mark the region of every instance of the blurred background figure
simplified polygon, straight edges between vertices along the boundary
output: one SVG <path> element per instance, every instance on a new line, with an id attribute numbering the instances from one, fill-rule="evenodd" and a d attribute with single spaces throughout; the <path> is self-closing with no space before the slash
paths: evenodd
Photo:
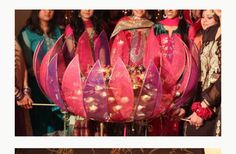
<path id="1" fill-rule="evenodd" d="M 55 21 L 55 14 L 54 10 L 33 10 L 24 27 L 21 31 L 18 37 L 19 43 L 22 48 L 28 72 L 28 78 L 29 76 L 28 84 L 31 90 L 32 98 L 33 102 L 38 103 L 52 103 L 44 95 L 38 86 L 36 79 L 33 72 L 32 63 L 33 55 L 36 47 L 39 42 L 44 40 L 43 48 L 45 52 L 49 51 L 49 50 L 54 44 L 57 39 L 61 36 L 61 32 L 57 25 Z M 30 110 L 31 120 L 33 131 L 33 135 L 58 135 L 58 131 L 63 129 L 63 125 L 62 114 L 59 107 L 35 107 Z"/>

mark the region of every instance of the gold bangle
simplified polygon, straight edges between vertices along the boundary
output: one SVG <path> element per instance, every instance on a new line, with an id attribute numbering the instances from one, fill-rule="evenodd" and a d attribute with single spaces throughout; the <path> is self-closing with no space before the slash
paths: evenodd
<path id="1" fill-rule="evenodd" d="M 205 99 L 203 99 L 203 103 L 204 103 L 209 107 L 210 106 L 209 102 Z"/>

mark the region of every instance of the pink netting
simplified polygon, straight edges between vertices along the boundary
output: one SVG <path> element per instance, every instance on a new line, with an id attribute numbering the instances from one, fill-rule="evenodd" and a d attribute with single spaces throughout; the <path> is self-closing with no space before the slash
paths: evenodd
<path id="1" fill-rule="evenodd" d="M 109 83 L 110 96 L 108 98 L 108 104 L 111 121 L 126 121 L 133 118 L 131 116 L 133 110 L 134 104 L 134 94 L 131 80 L 129 76 L 129 72 L 127 71 L 126 67 L 120 58 L 119 57 L 112 71 L 111 77 Z"/>
<path id="2" fill-rule="evenodd" d="M 51 60 L 48 66 L 48 70 L 45 77 L 46 79 L 46 87 L 45 87 L 49 98 L 63 110 L 67 110 L 63 100 L 61 94 L 60 86 L 58 80 L 58 64 L 57 66 L 58 58 L 58 54 L 56 54 Z"/>
<path id="3" fill-rule="evenodd" d="M 162 94 L 162 86 L 160 77 L 157 68 L 153 62 L 151 62 L 146 71 L 144 81 L 139 94 L 138 100 L 139 101 L 135 102 L 135 120 L 141 120 L 159 116 L 157 111 L 159 107 Z"/>
<path id="4" fill-rule="evenodd" d="M 85 108 L 87 114 L 91 119 L 95 119 L 101 121 L 108 121 L 109 119 L 107 105 L 107 94 L 106 89 L 107 89 L 105 84 L 104 79 L 102 68 L 99 61 L 97 61 L 94 65 L 87 77 L 87 78 L 84 85 L 83 94 L 83 100 Z"/>
<path id="5" fill-rule="evenodd" d="M 62 80 L 62 90 L 65 102 L 66 103 L 68 107 L 67 109 L 71 112 L 78 115 L 85 117 L 87 116 L 84 108 L 83 99 L 82 83 L 80 75 L 80 68 L 78 55 L 76 55 L 67 67 Z"/>

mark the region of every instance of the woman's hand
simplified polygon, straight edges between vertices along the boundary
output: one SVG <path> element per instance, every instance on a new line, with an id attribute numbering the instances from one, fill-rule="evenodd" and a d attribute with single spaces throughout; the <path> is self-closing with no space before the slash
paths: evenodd
<path id="1" fill-rule="evenodd" d="M 173 117 L 182 118 L 185 116 L 186 111 L 182 108 L 179 108 L 175 110 L 172 114 Z"/>
<path id="2" fill-rule="evenodd" d="M 17 105 L 25 109 L 31 109 L 32 108 L 32 104 L 33 102 L 30 96 L 26 94 L 25 96 L 24 94 L 24 96 L 21 100 L 17 101 Z"/>
<path id="3" fill-rule="evenodd" d="M 196 125 L 194 126 L 199 127 L 203 125 L 203 121 L 205 121 L 194 112 L 187 118 L 189 121 L 190 125 Z"/>

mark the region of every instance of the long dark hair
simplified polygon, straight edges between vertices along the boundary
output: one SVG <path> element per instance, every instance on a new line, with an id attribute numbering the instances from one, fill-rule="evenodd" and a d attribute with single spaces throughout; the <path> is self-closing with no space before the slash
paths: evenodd
<path id="1" fill-rule="evenodd" d="M 181 15 L 182 19 L 180 19 L 179 25 L 178 25 L 182 39 L 187 46 L 189 47 L 189 43 L 188 32 L 189 28 L 188 25 L 183 16 L 183 10 L 178 10 L 179 12 L 179 18 Z"/>
<path id="2" fill-rule="evenodd" d="M 72 14 L 70 21 L 70 25 L 73 30 L 74 34 L 75 40 L 78 40 L 80 36 L 81 36 L 85 29 L 85 28 L 82 18 L 79 16 L 80 10 L 74 10 L 73 9 Z M 95 32 L 98 34 L 100 34 L 100 33 L 104 28 L 103 26 L 102 13 L 98 11 L 94 11 L 94 13 L 91 18 L 92 23 L 94 27 Z"/>
<path id="3" fill-rule="evenodd" d="M 40 10 L 33 10 L 31 13 L 30 17 L 27 19 L 26 26 L 27 27 L 32 31 L 40 35 L 43 35 L 43 31 L 40 26 L 40 22 L 39 15 Z M 49 27 L 49 31 L 46 33 L 51 37 L 55 36 L 54 35 L 54 31 L 56 27 L 57 23 L 56 25 L 56 13 L 54 10 L 54 15 L 52 19 L 50 20 L 48 25 Z"/>

